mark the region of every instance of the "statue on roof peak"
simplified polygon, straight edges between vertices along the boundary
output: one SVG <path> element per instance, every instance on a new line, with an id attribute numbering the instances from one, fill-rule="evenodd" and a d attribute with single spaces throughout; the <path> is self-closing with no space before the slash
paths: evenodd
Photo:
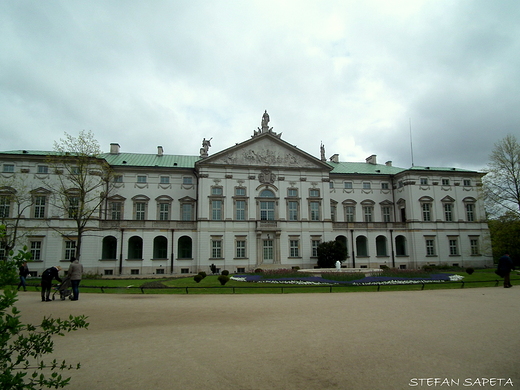
<path id="1" fill-rule="evenodd" d="M 278 134 L 272 131 L 273 127 L 269 127 L 268 123 L 269 123 L 270 119 L 269 115 L 266 109 L 262 117 L 261 123 L 261 127 L 262 128 L 258 127 L 258 131 L 254 129 L 254 133 L 253 137 L 264 133 L 270 133 L 274 135 L 279 138 L 280 138 L 282 133 Z"/>

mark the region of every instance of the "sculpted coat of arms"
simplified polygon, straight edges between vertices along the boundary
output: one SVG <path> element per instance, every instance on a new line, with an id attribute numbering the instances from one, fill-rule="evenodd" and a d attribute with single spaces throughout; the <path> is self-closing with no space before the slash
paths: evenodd
<path id="1" fill-rule="evenodd" d="M 276 175 L 269 170 L 262 170 L 258 177 L 261 183 L 272 184 L 274 183 L 276 179 Z"/>

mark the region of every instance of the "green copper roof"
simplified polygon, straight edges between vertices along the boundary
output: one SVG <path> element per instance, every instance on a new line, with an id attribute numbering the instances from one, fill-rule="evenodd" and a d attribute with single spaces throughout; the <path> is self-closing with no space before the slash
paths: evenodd
<path id="1" fill-rule="evenodd" d="M 342 162 L 336 163 L 332 162 L 328 162 L 329 165 L 333 167 L 332 174 L 370 174 L 391 175 L 399 173 L 406 170 L 406 169 L 380 164 L 371 164 L 364 162 Z"/>
<path id="2" fill-rule="evenodd" d="M 112 154 L 108 153 L 100 156 L 106 160 L 110 165 L 115 166 L 162 167 L 193 168 L 196 161 L 200 160 L 199 156 L 166 155 L 149 154 L 127 153 Z"/>

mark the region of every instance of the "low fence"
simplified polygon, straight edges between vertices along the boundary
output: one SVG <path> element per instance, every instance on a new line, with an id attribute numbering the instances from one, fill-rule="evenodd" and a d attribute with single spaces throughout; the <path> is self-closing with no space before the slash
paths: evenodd
<path id="1" fill-rule="evenodd" d="M 373 287 L 377 291 L 381 291 L 381 287 L 388 287 L 421 286 L 420 290 L 424 290 L 426 286 L 430 285 L 434 286 L 459 285 L 461 289 L 469 285 L 484 284 L 494 284 L 494 288 L 498 286 L 504 281 L 501 278 L 496 280 L 474 281 L 450 281 L 430 283 L 426 282 L 403 284 L 372 283 L 359 285 L 347 284 L 321 285 L 271 285 L 263 282 L 264 285 L 252 286 L 180 286 L 173 287 L 167 286 L 160 287 L 152 286 L 129 286 L 125 287 L 117 286 L 91 286 L 85 285 L 80 287 L 83 292 L 87 291 L 98 290 L 102 293 L 119 290 L 119 292 L 132 292 L 144 294 L 153 292 L 154 293 L 161 291 L 181 291 L 186 294 L 193 293 L 199 294 L 204 293 L 204 290 L 223 290 L 227 293 L 234 294 L 242 290 L 279 290 L 282 294 L 295 289 L 305 290 L 306 289 L 317 289 L 332 293 L 341 289 L 360 288 Z M 39 285 L 27 284 L 27 287 L 32 287 L 39 291 Z M 511 281 L 520 281 L 520 279 L 511 279 Z"/>

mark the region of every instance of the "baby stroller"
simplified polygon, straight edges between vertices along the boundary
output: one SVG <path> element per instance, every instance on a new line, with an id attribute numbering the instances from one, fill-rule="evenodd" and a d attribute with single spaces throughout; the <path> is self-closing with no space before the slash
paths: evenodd
<path id="1" fill-rule="evenodd" d="M 66 299 L 67 297 L 72 298 L 72 295 L 71 297 L 72 292 L 70 288 L 71 287 L 71 283 L 70 278 L 65 278 L 61 284 L 56 287 L 51 300 L 55 300 L 55 296 L 58 292 L 60 297 L 62 301 Z"/>

